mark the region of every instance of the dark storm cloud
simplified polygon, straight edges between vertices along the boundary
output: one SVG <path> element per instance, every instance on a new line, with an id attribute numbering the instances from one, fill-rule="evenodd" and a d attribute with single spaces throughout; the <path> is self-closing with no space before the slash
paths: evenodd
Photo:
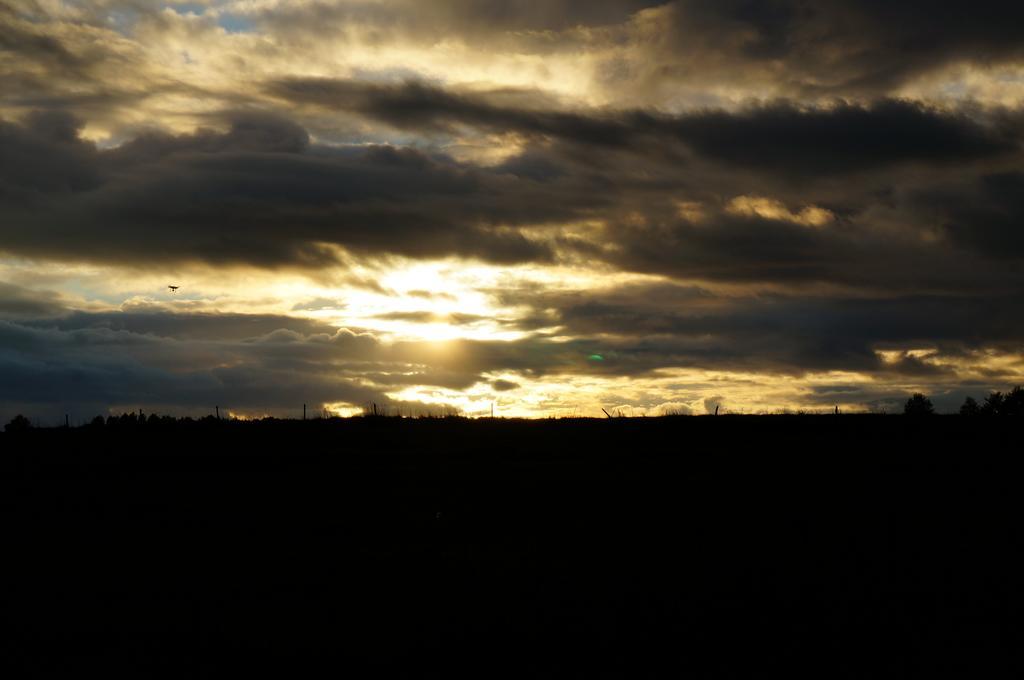
<path id="1" fill-rule="evenodd" d="M 154 336 L 179 340 L 219 340 L 232 341 L 264 336 L 284 327 L 301 334 L 334 334 L 335 328 L 312 320 L 273 315 L 217 313 L 182 314 L 155 307 L 151 309 L 131 309 L 113 312 L 70 312 L 62 316 L 46 316 L 40 321 L 27 322 L 31 325 L 66 331 L 87 329 L 117 331 L 146 336 Z"/>
<path id="2" fill-rule="evenodd" d="M 739 371 L 796 376 L 825 371 L 852 371 L 882 379 L 940 379 L 956 383 L 961 371 L 1012 382 L 1014 368 L 1006 366 L 992 375 L 985 366 L 986 352 L 995 350 L 1019 357 L 1024 329 L 1024 305 L 1018 295 L 1008 293 L 980 298 L 949 296 L 829 297 L 767 294 L 752 296 L 718 295 L 696 287 L 661 284 L 627 286 L 603 290 L 599 294 L 583 291 L 508 290 L 499 294 L 502 301 L 514 300 L 535 310 L 542 322 L 524 319 L 523 327 L 541 325 L 555 328 L 554 334 L 576 339 L 548 357 L 550 363 L 535 362 L 540 371 L 584 374 L 645 376 L 666 368 Z M 935 357 L 906 354 L 906 348 L 931 348 Z M 958 369 L 933 359 L 956 360 Z M 602 361 L 589 360 L 590 354 L 600 354 Z M 896 353 L 883 360 L 882 351 Z"/>
<path id="3" fill-rule="evenodd" d="M 772 66 L 773 78 L 797 91 L 841 94 L 884 93 L 918 75 L 959 61 L 985 64 L 1022 58 L 1024 51 L 1017 28 L 1024 20 L 1022 4 L 1005 0 L 935 3 L 918 0 L 827 0 L 812 2 L 804 0 L 680 0 L 671 4 L 660 19 L 668 37 L 658 41 L 652 59 L 659 50 L 691 58 L 677 64 L 665 63 L 666 76 L 675 68 L 678 75 L 729 64 L 737 78 L 744 65 Z"/>
<path id="4" fill-rule="evenodd" d="M 494 100 L 504 93 L 476 94 L 459 94 L 439 87 L 413 81 L 396 84 L 386 84 L 324 78 L 289 78 L 268 83 L 268 93 L 295 104 L 313 104 L 333 110 L 354 112 L 398 128 L 423 132 L 452 130 L 454 125 L 466 125 L 498 132 L 511 132 L 558 137 L 595 145 L 622 146 L 639 140 L 653 121 L 644 114 L 634 114 L 639 125 L 630 125 L 630 121 L 609 117 L 588 116 L 576 113 L 511 106 Z M 520 97 L 526 99 L 539 93 L 523 92 Z"/>
<path id="5" fill-rule="evenodd" d="M 982 300 L 952 296 L 847 297 L 833 296 L 821 298 L 772 295 L 738 298 L 720 297 L 675 286 L 638 286 L 604 293 L 600 300 L 588 299 L 560 301 L 542 297 L 536 304 L 558 310 L 558 319 L 574 335 L 609 334 L 631 336 L 663 335 L 684 336 L 761 337 L 767 344 L 781 339 L 781 346 L 796 347 L 807 341 L 825 346 L 847 341 L 852 345 L 909 345 L 929 341 L 953 344 L 1011 343 L 1024 334 L 1024 302 L 1015 295 L 987 296 Z"/>
<path id="6" fill-rule="evenodd" d="M 246 152 L 257 153 L 282 153 L 301 154 L 308 149 L 310 140 L 306 130 L 294 122 L 282 117 L 262 113 L 243 111 L 227 114 L 229 129 L 222 133 L 201 129 L 190 135 L 176 136 L 157 131 L 144 133 L 109 152 L 108 157 L 116 168 L 127 168 L 157 161 L 175 155 L 190 154 L 209 154 Z"/>
<path id="7" fill-rule="evenodd" d="M 607 230 L 610 245 L 602 253 L 602 257 L 624 269 L 642 273 L 656 273 L 680 279 L 797 285 L 828 283 L 876 293 L 952 293 L 978 295 L 999 294 L 1022 284 L 1020 268 L 993 261 L 983 254 L 971 252 L 946 239 L 926 237 L 925 230 L 936 225 L 925 212 L 916 212 L 912 206 L 899 207 L 897 230 L 876 229 L 871 220 L 872 203 L 858 206 L 856 214 L 815 227 L 789 221 L 711 209 L 703 220 L 696 223 L 678 218 L 656 218 L 638 225 L 614 222 Z"/>
<path id="8" fill-rule="evenodd" d="M 708 112 L 681 117 L 673 124 L 676 134 L 701 155 L 741 167 L 777 171 L 793 175 L 808 175 L 822 173 L 847 173 L 909 161 L 928 164 L 962 162 L 1014 152 L 1020 149 L 1020 123 L 1011 119 L 985 124 L 962 114 L 941 112 L 910 101 L 883 100 L 870 106 L 842 104 L 826 108 L 799 107 L 783 102 L 734 113 Z"/>
<path id="9" fill-rule="evenodd" d="M 0 281 L 0 318 L 7 317 L 39 317 L 55 315 L 65 311 L 64 307 L 56 293 L 45 291 L 36 291 Z"/>
<path id="10" fill-rule="evenodd" d="M 510 177 L 463 166 L 444 157 L 386 146 L 333 149 L 309 146 L 305 131 L 289 121 L 263 115 L 236 116 L 230 130 L 223 134 L 204 132 L 179 137 L 146 134 L 116 149 L 101 151 L 71 136 L 57 124 L 40 132 L 35 118 L 25 125 L 6 123 L 0 130 L 5 142 L 0 162 L 0 210 L 4 213 L 2 247 L 7 251 L 56 257 L 132 263 L 148 261 L 199 261 L 277 266 L 321 266 L 333 262 L 333 255 L 322 244 L 335 244 L 353 251 L 393 253 L 418 257 L 436 257 L 455 254 L 508 263 L 549 259 L 547 248 L 509 227 L 554 221 L 572 216 L 575 206 L 550 202 Z"/>
<path id="11" fill-rule="evenodd" d="M 423 83 L 380 84 L 347 80 L 289 78 L 268 83 L 268 93 L 294 104 L 311 104 L 336 111 L 353 112 L 399 129 L 420 132 L 441 131 L 452 132 L 455 126 L 469 126 L 490 131 L 548 137 L 588 146 L 622 148 L 653 154 L 671 144 L 682 144 L 706 158 L 739 167 L 802 176 L 824 173 L 850 173 L 904 162 L 951 163 L 974 160 L 1019 151 L 1022 122 L 1019 115 L 946 112 L 911 101 L 883 99 L 867 106 L 841 102 L 828 106 L 809 107 L 783 101 L 735 111 L 699 111 L 674 117 L 648 112 L 562 111 L 528 105 L 531 93 L 522 91 L 518 101 L 502 101 L 499 93 L 458 93 Z M 540 166 L 541 176 L 557 174 L 557 170 Z"/>
<path id="12" fill-rule="evenodd" d="M 212 347 L 192 346 L 179 347 L 174 341 L 155 339 L 143 340 L 129 333 L 98 329 L 67 332 L 50 329 L 34 329 L 12 326 L 0 320 L 0 402 L 5 411 L 73 408 L 78 417 L 95 415 L 116 407 L 129 408 L 143 406 L 182 413 L 208 409 L 215 404 L 238 410 L 294 412 L 304 403 L 380 399 L 380 392 L 347 380 L 313 371 L 299 372 L 292 366 L 278 366 L 271 360 L 263 362 L 257 357 L 237 358 L 238 348 L 221 341 Z M 229 365 L 215 363 L 216 356 L 237 360 Z"/>
<path id="13" fill-rule="evenodd" d="M 396 373 L 410 368 L 380 356 L 381 346 L 373 336 L 325 327 L 300 319 L 267 316 L 112 313 L 78 313 L 18 321 L 0 320 L 0 408 L 8 419 L 16 411 L 59 414 L 71 408 L 78 417 L 88 417 L 111 409 L 144 407 L 179 413 L 205 412 L 214 405 L 243 412 L 296 413 L 302 404 L 390 402 L 383 394 L 384 386 L 370 384 L 363 375 L 389 365 Z"/>
<path id="14" fill-rule="evenodd" d="M 0 121 L 0 205 L 33 201 L 46 195 L 67 194 L 99 187 L 101 174 L 95 147 L 78 139 L 78 131 L 82 122 L 69 115 L 58 112 L 34 112 L 20 125 Z"/>
<path id="15" fill-rule="evenodd" d="M 232 114 L 227 132 L 200 131 L 187 136 L 147 133 L 119 147 L 103 151 L 77 138 L 78 121 L 57 113 L 35 114 L 22 123 L 0 125 L 0 200 L 2 247 L 11 253 L 126 263 L 191 261 L 316 269 L 337 262 L 329 244 L 360 253 L 431 257 L 461 255 L 502 263 L 550 261 L 558 251 L 604 260 L 629 270 L 682 278 L 792 284 L 815 281 L 909 293 L 943 290 L 997 290 L 1020 284 L 1020 273 L 992 261 L 1019 257 L 1020 175 L 996 170 L 1019 161 L 1018 127 L 1008 114 L 979 119 L 886 100 L 871 107 L 841 105 L 824 109 L 800 109 L 784 104 L 732 113 L 697 113 L 671 118 L 637 113 L 591 119 L 584 113 L 558 113 L 558 125 L 541 124 L 549 114 L 514 108 L 498 117 L 496 105 L 438 92 L 446 106 L 400 107 L 403 118 L 509 125 L 507 130 L 539 136 L 523 153 L 489 169 L 438 154 L 388 146 L 328 147 L 310 144 L 307 131 L 288 119 L 253 112 Z M 784 217 L 735 212 L 728 199 L 767 190 L 795 212 L 816 204 L 833 212 L 814 227 Z M 372 103 L 352 105 L 363 110 L 386 110 L 392 92 L 420 91 L 409 84 L 398 89 L 363 88 Z M 560 223 L 598 218 L 608 225 L 559 237 Z M 698 200 L 703 217 L 696 221 L 676 215 L 676 200 Z M 694 147 L 699 154 L 684 161 L 663 151 L 674 144 Z M 607 124 L 617 131 L 610 147 L 594 131 Z"/>
<path id="16" fill-rule="evenodd" d="M 1002 172 L 988 174 L 942 191 L 936 190 L 927 191 L 917 197 L 922 209 L 938 212 L 942 227 L 954 242 L 999 260 L 1024 258 L 1024 172 Z"/>

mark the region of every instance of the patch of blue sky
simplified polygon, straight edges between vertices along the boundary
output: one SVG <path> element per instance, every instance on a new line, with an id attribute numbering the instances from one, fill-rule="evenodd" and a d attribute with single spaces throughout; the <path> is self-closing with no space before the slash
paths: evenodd
<path id="1" fill-rule="evenodd" d="M 175 2 L 164 6 L 182 15 L 189 14 L 200 16 L 208 12 L 215 17 L 218 25 L 229 33 L 245 33 L 255 31 L 255 25 L 250 18 L 240 14 L 218 11 L 218 3 L 180 2 Z"/>
<path id="2" fill-rule="evenodd" d="M 250 18 L 242 15 L 226 14 L 220 14 L 217 19 L 217 24 L 230 33 L 248 33 L 256 31 L 255 25 Z"/>
<path id="3" fill-rule="evenodd" d="M 130 36 L 133 27 L 139 16 L 137 11 L 129 8 L 124 10 L 114 10 L 109 12 L 106 16 L 106 23 L 109 28 L 124 36 Z"/>

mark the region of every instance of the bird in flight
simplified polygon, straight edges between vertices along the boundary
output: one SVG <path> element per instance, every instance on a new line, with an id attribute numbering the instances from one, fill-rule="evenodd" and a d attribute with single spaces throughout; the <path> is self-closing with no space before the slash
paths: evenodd
<path id="1" fill-rule="evenodd" d="M 173 293 L 177 291 L 180 286 L 174 285 L 167 285 L 168 289 Z"/>

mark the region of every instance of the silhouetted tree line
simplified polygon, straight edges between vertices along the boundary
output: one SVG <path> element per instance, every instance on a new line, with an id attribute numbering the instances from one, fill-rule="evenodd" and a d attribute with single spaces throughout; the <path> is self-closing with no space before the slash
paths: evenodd
<path id="1" fill-rule="evenodd" d="M 197 419 L 190 417 L 176 418 L 172 416 L 152 414 L 146 415 L 141 411 L 137 413 L 124 413 L 120 415 L 113 414 L 106 417 L 99 415 L 95 416 L 89 423 L 80 427 L 87 429 L 101 429 L 124 430 L 145 428 L 172 427 L 184 424 L 212 424 L 229 422 L 229 419 L 219 419 L 212 415 Z M 32 429 L 32 424 L 24 415 L 18 414 L 3 428 L 7 432 L 20 432 Z"/>
<path id="2" fill-rule="evenodd" d="M 192 418 L 177 419 L 171 416 L 160 416 L 154 413 L 147 416 L 141 412 L 137 413 L 124 413 L 120 415 L 112 415 L 107 417 L 97 416 L 89 423 L 88 428 L 118 428 L 122 429 L 140 427 L 172 426 L 182 422 L 194 422 Z M 201 421 L 216 421 L 215 416 L 207 416 Z"/>
<path id="3" fill-rule="evenodd" d="M 983 415 L 994 415 L 1019 416 L 1024 415 L 1024 388 L 1016 386 L 1006 394 L 999 391 L 995 391 L 989 394 L 980 405 L 972 396 L 967 396 L 959 411 L 960 415 L 968 416 Z M 934 407 L 930 399 L 922 393 L 914 393 L 907 401 L 904 406 L 904 414 L 917 416 L 934 414 Z"/>
<path id="4" fill-rule="evenodd" d="M 210 426 L 246 422 L 230 418 L 220 418 L 210 415 L 197 419 L 190 417 L 176 418 L 172 416 L 152 414 L 146 415 L 140 411 L 120 415 L 96 416 L 83 428 L 120 430 L 168 428 L 184 425 Z M 980 403 L 969 395 L 959 410 L 959 414 L 965 416 L 1024 416 L 1024 388 L 1016 386 L 1008 392 L 993 391 Z M 904 403 L 904 415 L 931 415 L 935 413 L 934 405 L 928 396 L 916 392 Z M 6 433 L 15 433 L 29 430 L 33 427 L 30 419 L 19 413 L 3 427 Z M 400 417 L 398 410 L 393 412 L 378 408 L 375 412 L 368 407 L 363 417 Z M 455 410 L 432 416 L 446 419 L 461 418 Z M 337 416 L 317 417 L 311 420 L 338 420 Z M 274 421 L 279 419 L 268 417 L 262 421 Z"/>
<path id="5" fill-rule="evenodd" d="M 999 391 L 991 392 L 980 405 L 976 400 L 968 395 L 960 409 L 960 414 L 969 416 L 978 415 L 998 415 L 1019 416 L 1024 415 L 1024 389 L 1020 386 L 1016 386 L 1009 392 L 1005 394 Z"/>
<path id="6" fill-rule="evenodd" d="M 31 428 L 31 422 L 24 416 L 18 413 L 5 427 L 5 432 L 18 432 L 27 430 Z"/>

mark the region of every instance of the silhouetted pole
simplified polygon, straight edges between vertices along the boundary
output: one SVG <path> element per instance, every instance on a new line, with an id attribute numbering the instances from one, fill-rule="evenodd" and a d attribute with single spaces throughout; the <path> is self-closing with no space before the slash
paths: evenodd
<path id="1" fill-rule="evenodd" d="M 68 414 L 65 414 L 65 428 L 69 428 L 69 418 Z"/>
<path id="2" fill-rule="evenodd" d="M 306 419 L 306 405 L 304 402 L 303 407 L 303 421 L 307 420 Z"/>
<path id="3" fill-rule="evenodd" d="M 612 416 L 603 408 L 601 409 L 608 418 L 612 418 Z"/>
<path id="4" fill-rule="evenodd" d="M 492 401 L 490 412 L 490 416 L 493 420 L 494 416 L 494 404 Z"/>
<path id="5" fill-rule="evenodd" d="M 719 412 L 719 406 L 721 405 L 716 404 L 714 415 L 717 416 Z"/>
<path id="6" fill-rule="evenodd" d="M 215 406 L 216 417 L 219 421 L 220 418 L 219 413 L 219 406 Z"/>
<path id="7" fill-rule="evenodd" d="M 835 408 L 835 415 L 839 415 L 840 413 L 838 405 L 836 405 Z"/>
<path id="8" fill-rule="evenodd" d="M 376 416 L 377 416 L 377 406 L 375 402 L 372 404 L 373 415 Z"/>

